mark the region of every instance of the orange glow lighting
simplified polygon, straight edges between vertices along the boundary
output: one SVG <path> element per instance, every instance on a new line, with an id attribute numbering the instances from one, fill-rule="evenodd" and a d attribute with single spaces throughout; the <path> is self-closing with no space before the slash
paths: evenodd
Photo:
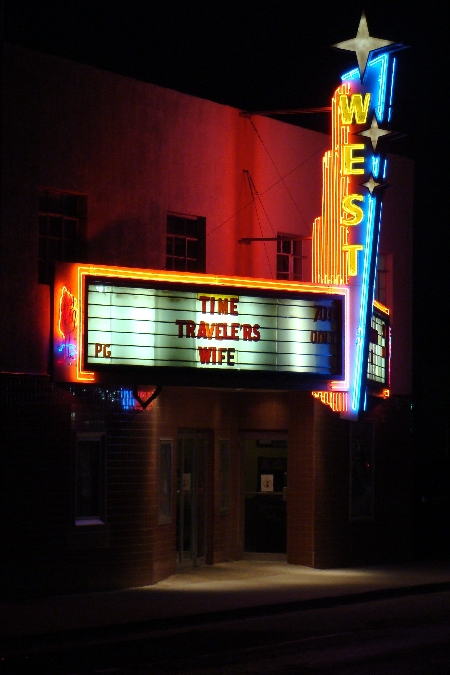
<path id="1" fill-rule="evenodd" d="M 348 409 L 348 396 L 347 392 L 337 392 L 319 391 L 315 391 L 311 393 L 314 397 L 320 399 L 322 403 L 330 406 L 333 411 L 338 412 L 346 412 Z"/>
<path id="2" fill-rule="evenodd" d="M 375 300 L 373 302 L 373 306 L 377 308 L 379 310 L 389 316 L 390 312 L 389 308 L 380 303 L 379 301 Z"/>
<path id="3" fill-rule="evenodd" d="M 59 304 L 58 330 L 61 336 L 65 339 L 72 332 L 76 329 L 78 321 L 77 320 L 77 299 L 69 290 L 66 286 L 62 286 Z"/>
<path id="4" fill-rule="evenodd" d="M 84 317 L 84 297 L 86 278 L 92 276 L 140 281 L 157 282 L 164 282 L 204 286 L 210 286 L 273 291 L 278 292 L 310 293 L 319 294 L 344 295 L 348 305 L 348 288 L 337 285 L 280 280 L 260 279 L 245 277 L 236 277 L 157 270 L 139 269 L 108 266 L 82 265 L 76 265 L 78 281 L 79 313 Z M 91 382 L 95 381 L 95 373 L 83 369 L 84 347 L 83 321 L 79 321 L 77 329 L 77 338 L 79 347 L 77 358 L 77 377 L 79 381 Z M 348 328 L 346 319 L 345 334 L 345 343 L 348 344 Z M 344 389 L 347 385 L 342 382 L 336 382 Z M 345 383 L 348 381 L 348 374 L 346 365 Z M 345 312 L 346 318 L 349 312 Z M 344 363 L 348 363 L 347 358 Z"/>

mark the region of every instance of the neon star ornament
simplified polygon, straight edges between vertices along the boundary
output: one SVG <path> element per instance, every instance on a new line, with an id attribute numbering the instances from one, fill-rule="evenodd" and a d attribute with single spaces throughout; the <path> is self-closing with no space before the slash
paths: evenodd
<path id="1" fill-rule="evenodd" d="M 356 37 L 351 39 L 334 44 L 333 47 L 349 51 L 354 51 L 356 54 L 359 68 L 361 82 L 364 76 L 370 52 L 395 44 L 391 41 L 377 38 L 370 36 L 365 14 L 363 11 L 360 21 Z"/>
<path id="2" fill-rule="evenodd" d="M 371 175 L 368 181 L 364 183 L 360 184 L 366 188 L 370 191 L 371 195 L 375 189 L 381 185 L 381 183 L 376 182 L 374 179 L 373 175 Z"/>
<path id="3" fill-rule="evenodd" d="M 389 130 L 381 129 L 378 125 L 378 121 L 374 112 L 372 119 L 371 126 L 369 129 L 363 131 L 357 132 L 356 136 L 357 135 L 366 137 L 370 139 L 372 144 L 373 150 L 375 151 L 377 147 L 377 143 L 380 138 L 393 132 Z"/>

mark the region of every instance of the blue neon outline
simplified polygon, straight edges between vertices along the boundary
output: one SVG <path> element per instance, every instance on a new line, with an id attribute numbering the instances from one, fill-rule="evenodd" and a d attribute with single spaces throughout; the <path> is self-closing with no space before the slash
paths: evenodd
<path id="1" fill-rule="evenodd" d="M 121 388 L 120 391 L 120 399 L 122 407 L 125 410 L 134 409 L 135 405 L 135 400 L 132 391 L 127 389 Z"/>
<path id="2" fill-rule="evenodd" d="M 344 74 L 341 78 L 341 81 L 343 81 L 351 79 L 355 79 L 355 77 L 359 76 L 359 68 L 357 68 Z"/>
<path id="3" fill-rule="evenodd" d="M 387 70 L 388 56 L 385 54 L 372 61 L 369 65 L 375 64 L 381 61 L 381 71 L 379 77 L 379 90 L 378 94 L 377 115 L 378 121 L 382 121 L 384 114 L 384 109 L 386 101 Z"/>
<path id="4" fill-rule="evenodd" d="M 387 72 L 388 58 L 388 54 L 385 53 L 380 55 L 367 63 L 367 68 L 375 66 L 381 63 L 381 71 L 378 80 L 379 84 L 378 97 L 378 102 L 376 107 L 378 121 L 381 121 L 383 118 L 386 99 Z M 341 81 L 352 79 L 359 73 L 359 69 L 355 69 L 344 74 L 341 78 Z"/>
<path id="5" fill-rule="evenodd" d="M 75 358 L 77 355 L 77 349 L 76 344 L 70 343 L 64 343 L 64 342 L 56 349 L 60 353 L 64 351 L 64 349 L 68 348 L 68 354 L 69 358 Z"/>
<path id="6" fill-rule="evenodd" d="M 374 178 L 376 178 L 379 176 L 380 164 L 380 157 L 373 155 L 372 158 L 372 173 Z"/>
<path id="7" fill-rule="evenodd" d="M 395 56 L 393 59 L 392 68 L 391 80 L 390 95 L 389 106 L 392 107 L 393 99 L 393 94 L 394 88 L 393 90 L 395 72 L 396 62 Z"/>
<path id="8" fill-rule="evenodd" d="M 358 410 L 361 394 L 361 371 L 364 352 L 364 347 L 366 324 L 366 317 L 369 285 L 370 267 L 370 263 L 372 255 L 372 241 L 376 200 L 373 196 L 369 196 L 366 237 L 366 244 L 364 258 L 364 265 L 361 290 L 361 295 L 359 321 L 357 333 L 356 356 L 355 363 L 354 386 L 352 394 L 352 410 Z"/>
<path id="9" fill-rule="evenodd" d="M 383 173 L 383 179 L 387 178 L 386 177 L 387 171 L 387 159 L 384 160 Z"/>
<path id="10" fill-rule="evenodd" d="M 391 77 L 390 96 L 389 101 L 388 118 L 388 122 L 390 122 L 392 117 L 393 109 L 393 101 L 394 83 L 394 79 L 396 63 L 396 59 L 394 58 L 393 57 L 392 68 Z"/>

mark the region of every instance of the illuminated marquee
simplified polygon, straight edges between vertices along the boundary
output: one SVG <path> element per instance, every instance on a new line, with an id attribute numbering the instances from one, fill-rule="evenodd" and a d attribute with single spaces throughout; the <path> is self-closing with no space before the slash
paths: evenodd
<path id="1" fill-rule="evenodd" d="M 73 381 L 100 381 L 109 375 L 134 372 L 139 382 L 166 381 L 168 370 L 190 372 L 190 382 L 200 384 L 208 380 L 201 374 L 195 379 L 194 373 L 229 373 L 227 381 L 215 380 L 216 385 L 232 386 L 235 373 L 269 375 L 275 387 L 279 374 L 283 379 L 283 386 L 311 389 L 313 379 L 324 382 L 345 376 L 345 306 L 348 294 L 346 289 L 319 285 L 159 271 L 63 264 L 58 267 L 55 293 L 70 281 L 72 289 L 77 284 L 80 319 L 77 336 L 77 368 L 64 367 L 55 359 L 58 379 Z"/>
<path id="2" fill-rule="evenodd" d="M 86 345 L 85 367 L 95 371 L 112 366 L 151 367 L 160 366 L 281 371 L 330 376 L 341 373 L 340 359 L 341 341 L 341 302 L 329 298 L 309 299 L 294 297 L 265 297 L 246 295 L 217 295 L 217 289 L 202 292 L 100 283 L 96 282 L 88 283 L 85 322 Z"/>
<path id="3" fill-rule="evenodd" d="M 323 181 L 322 214 L 315 220 L 313 230 L 313 281 L 317 283 L 346 284 L 350 290 L 349 316 L 350 336 L 349 354 L 350 364 L 350 380 L 343 386 L 342 382 L 331 382 L 331 391 L 345 395 L 346 401 L 336 408 L 332 393 L 320 397 L 334 408 L 345 412 L 352 419 L 365 407 L 368 362 L 377 260 L 382 211 L 382 199 L 387 171 L 386 140 L 391 132 L 388 128 L 392 113 L 395 60 L 392 53 L 403 46 L 371 37 L 363 13 L 356 38 L 334 45 L 336 48 L 355 51 L 359 67 L 343 75 L 341 86 L 336 90 L 332 100 L 332 128 L 331 149 L 325 154 L 323 162 Z"/>

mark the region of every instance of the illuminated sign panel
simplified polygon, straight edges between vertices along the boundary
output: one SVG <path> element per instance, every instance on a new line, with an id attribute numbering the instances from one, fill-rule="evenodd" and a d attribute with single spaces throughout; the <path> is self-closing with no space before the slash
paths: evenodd
<path id="1" fill-rule="evenodd" d="M 278 297 L 242 294 L 218 294 L 214 287 L 190 291 L 106 283 L 102 279 L 87 283 L 85 330 L 86 348 L 85 367 L 94 371 L 116 366 L 143 367 L 170 367 L 243 370 L 304 373 L 322 376 L 341 375 L 342 315 L 341 300 L 330 298 Z"/>
<path id="2" fill-rule="evenodd" d="M 387 140 L 392 132 L 389 128 L 392 112 L 395 66 L 394 52 L 403 46 L 370 36 L 366 20 L 363 13 L 355 38 L 333 45 L 337 48 L 356 52 L 359 67 L 344 74 L 332 100 L 332 126 L 331 149 L 324 155 L 322 213 L 314 222 L 313 235 L 313 282 L 320 283 L 345 284 L 350 290 L 349 313 L 349 381 L 330 383 L 331 392 L 314 392 L 325 402 L 354 420 L 365 407 L 368 377 L 380 376 L 373 362 L 381 358 L 374 342 L 370 354 L 369 347 L 373 329 L 372 320 L 379 239 L 382 215 L 382 198 L 386 187 L 387 161 Z"/>
<path id="3" fill-rule="evenodd" d="M 388 317 L 375 312 L 372 317 L 369 341 L 369 349 L 368 368 L 367 375 L 368 383 L 371 388 L 377 385 L 385 388 L 389 386 L 389 357 L 390 347 L 389 343 L 390 333 Z"/>
<path id="4" fill-rule="evenodd" d="M 57 265 L 55 279 L 55 307 L 62 307 L 70 333 L 60 333 L 61 318 L 55 311 L 54 326 L 54 374 L 56 380 L 72 382 L 119 382 L 207 386 L 312 389 L 348 379 L 346 306 L 348 302 L 348 289 L 338 286 L 177 272 L 62 263 Z M 70 338 L 70 350 L 66 346 Z"/>

